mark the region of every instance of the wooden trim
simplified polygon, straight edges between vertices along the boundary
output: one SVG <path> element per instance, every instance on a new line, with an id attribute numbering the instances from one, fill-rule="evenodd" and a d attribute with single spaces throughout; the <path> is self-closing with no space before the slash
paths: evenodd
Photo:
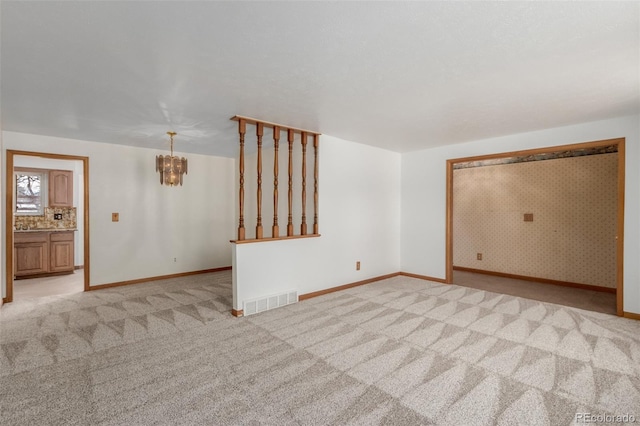
<path id="1" fill-rule="evenodd" d="M 7 153 L 11 152 L 13 156 L 17 155 L 28 156 L 36 156 L 46 158 L 64 160 L 81 160 L 88 159 L 88 157 L 73 155 L 62 154 L 48 153 L 37 152 L 33 151 L 13 150 L 7 149 Z"/>
<path id="2" fill-rule="evenodd" d="M 242 317 L 243 315 L 243 311 L 241 308 L 240 310 L 232 309 L 231 312 L 232 315 L 236 317 Z"/>
<path id="3" fill-rule="evenodd" d="M 6 197 L 5 212 L 5 235 L 6 233 L 5 257 L 6 261 L 5 266 L 5 271 L 6 293 L 2 303 L 10 303 L 13 299 L 14 258 L 14 234 L 13 230 L 14 218 L 13 208 L 14 204 L 14 151 L 7 150 L 6 155 L 6 178 L 5 185 Z"/>
<path id="4" fill-rule="evenodd" d="M 273 238 L 250 239 L 240 240 L 230 240 L 231 243 L 238 244 L 255 243 L 264 242 L 268 242 L 284 240 L 291 240 L 296 239 L 311 238 L 320 237 L 322 234 L 308 234 L 304 235 L 282 236 L 281 237 Z"/>
<path id="5" fill-rule="evenodd" d="M 271 122 L 244 116 L 236 115 L 231 118 L 231 120 L 236 121 L 244 120 L 246 123 L 254 125 L 261 123 L 265 126 L 264 127 L 272 128 L 275 126 L 279 127 L 283 129 L 291 130 L 297 133 L 307 132 L 308 134 L 321 135 L 321 133 L 309 130 L 298 128 L 293 127 Z"/>
<path id="6" fill-rule="evenodd" d="M 401 274 L 397 272 L 393 273 L 359 281 L 351 283 L 318 291 L 304 294 L 299 296 L 299 301 L 301 301 L 315 297 L 320 296 L 334 292 L 343 290 L 354 287 L 363 285 L 382 280 L 394 277 Z"/>
<path id="7" fill-rule="evenodd" d="M 453 241 L 452 239 L 453 227 L 453 167 L 454 163 L 449 159 L 446 164 L 446 221 L 445 226 L 446 232 L 445 263 L 446 261 L 445 279 L 445 283 L 451 284 L 453 279 Z"/>
<path id="8" fill-rule="evenodd" d="M 627 312 L 623 312 L 623 317 L 635 320 L 640 320 L 640 314 Z"/>
<path id="9" fill-rule="evenodd" d="M 74 270 L 79 270 L 84 268 L 84 266 L 82 265 L 76 265 L 75 267 L 74 265 Z"/>
<path id="10" fill-rule="evenodd" d="M 83 162 L 84 219 L 84 224 L 83 228 L 84 236 L 83 246 L 84 256 L 84 291 L 88 291 L 90 287 L 90 226 L 89 213 L 90 209 L 89 196 L 89 157 L 73 155 L 47 153 L 6 149 L 6 181 L 5 186 L 6 190 L 5 221 L 5 229 L 6 233 L 5 246 L 6 259 L 5 268 L 6 296 L 3 300 L 9 303 L 13 301 L 13 264 L 14 260 L 13 255 L 13 247 L 14 243 L 13 232 L 14 213 L 13 208 L 14 201 L 13 186 L 14 158 L 16 155 L 38 157 L 51 159 Z"/>
<path id="11" fill-rule="evenodd" d="M 222 267 L 209 269 L 186 272 L 164 275 L 131 280 L 98 285 L 90 287 L 90 291 L 123 286 L 136 284 L 159 280 L 182 277 L 200 274 L 218 272 L 222 271 L 231 270 L 232 268 L 231 266 Z"/>
<path id="12" fill-rule="evenodd" d="M 616 252 L 616 287 L 617 291 L 616 296 L 616 312 L 619 317 L 625 315 L 624 308 L 624 242 L 624 217 L 625 195 L 625 161 L 626 156 L 625 141 L 624 138 L 618 142 L 618 144 L 617 203 L 617 219 Z"/>
<path id="13" fill-rule="evenodd" d="M 239 148 L 239 212 L 238 235 L 238 240 L 245 240 L 244 212 L 244 182 L 245 160 L 244 150 L 245 142 L 246 124 L 244 120 L 239 120 L 238 125 L 240 147 Z"/>
<path id="14" fill-rule="evenodd" d="M 624 255 L 624 201 L 625 179 L 625 138 L 610 139 L 526 150 L 515 151 L 452 159 L 447 160 L 447 172 L 446 235 L 446 263 L 445 268 L 448 278 L 453 270 L 453 228 L 452 224 L 453 212 L 453 165 L 457 163 L 509 157 L 531 155 L 561 151 L 592 148 L 613 145 L 618 145 L 618 193 L 616 267 L 616 309 L 618 317 L 624 315 L 624 301 L 623 297 L 624 283 L 623 269 Z"/>
<path id="15" fill-rule="evenodd" d="M 528 281 L 547 284 L 582 289 L 615 294 L 617 292 L 615 288 L 604 287 L 578 283 L 542 278 L 506 273 L 482 270 L 470 268 L 454 266 L 453 269 L 459 271 L 469 272 L 481 274 Z"/>
<path id="16" fill-rule="evenodd" d="M 444 284 L 452 284 L 446 281 L 446 279 L 438 278 L 422 275 L 404 272 L 399 272 L 398 275 L 403 276 L 420 279 L 425 280 L 432 281 Z"/>
<path id="17" fill-rule="evenodd" d="M 83 245 L 83 253 L 84 287 L 84 291 L 88 291 L 90 288 L 90 240 L 89 236 L 90 212 L 89 198 L 90 200 L 89 181 L 90 172 L 89 157 L 85 157 L 83 161 L 83 171 L 84 175 L 83 192 L 84 201 L 83 208 L 84 209 L 83 216 L 83 222 L 84 230 L 83 234 L 84 238 Z"/>
<path id="18" fill-rule="evenodd" d="M 447 160 L 455 163 L 479 161 L 491 159 L 514 157 L 533 155 L 539 154 L 582 149 L 593 148 L 611 145 L 618 145 L 626 139 L 624 138 L 616 138 L 612 139 L 586 142 L 556 146 L 551 146 L 547 147 L 499 153 L 468 157 L 458 158 Z"/>

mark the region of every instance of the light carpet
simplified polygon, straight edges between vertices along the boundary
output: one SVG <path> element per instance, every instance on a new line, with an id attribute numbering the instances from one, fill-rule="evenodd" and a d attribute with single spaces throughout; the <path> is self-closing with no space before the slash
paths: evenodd
<path id="1" fill-rule="evenodd" d="M 13 303 L 0 309 L 0 423 L 4 425 L 135 425 L 139 424 L 278 425 L 431 425 L 576 425 L 576 413 L 634 415 L 640 420 L 640 322 L 506 295 L 403 277 L 398 277 L 330 294 L 245 318 L 231 317 L 231 273 L 227 271 L 110 289 Z"/>

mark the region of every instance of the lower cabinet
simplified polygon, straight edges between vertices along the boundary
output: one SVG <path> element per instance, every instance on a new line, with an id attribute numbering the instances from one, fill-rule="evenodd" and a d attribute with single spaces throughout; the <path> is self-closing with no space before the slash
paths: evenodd
<path id="1" fill-rule="evenodd" d="M 14 233 L 14 274 L 16 278 L 25 278 L 31 276 L 58 273 L 72 273 L 74 270 L 74 236 L 73 231 L 59 231 L 55 232 L 36 232 Z"/>
<path id="2" fill-rule="evenodd" d="M 33 275 L 47 273 L 49 269 L 48 264 L 49 257 L 48 253 L 49 247 L 48 233 L 41 232 L 35 233 L 16 233 L 14 240 L 15 245 L 14 258 L 14 274 L 16 277 Z"/>
<path id="3" fill-rule="evenodd" d="M 56 232 L 50 234 L 49 257 L 49 271 L 53 272 L 74 271 L 74 237 L 73 232 Z"/>

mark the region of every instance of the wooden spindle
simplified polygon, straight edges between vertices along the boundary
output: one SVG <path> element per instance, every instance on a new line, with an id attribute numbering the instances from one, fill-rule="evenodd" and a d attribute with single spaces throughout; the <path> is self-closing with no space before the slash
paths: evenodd
<path id="1" fill-rule="evenodd" d="M 288 161 L 288 217 L 287 232 L 287 236 L 294 236 L 292 218 L 293 182 L 292 178 L 293 174 L 293 152 L 294 132 L 292 129 L 288 129 L 288 154 L 289 152 Z"/>
<path id="2" fill-rule="evenodd" d="M 318 234 L 318 173 L 318 141 L 319 137 L 315 133 L 313 142 L 314 150 L 314 213 L 313 234 Z"/>
<path id="3" fill-rule="evenodd" d="M 279 237 L 278 210 L 278 176 L 279 172 L 278 163 L 278 154 L 280 133 L 280 129 L 278 126 L 274 126 L 273 129 L 274 151 L 274 187 L 273 194 L 274 210 L 274 214 L 272 230 L 272 237 Z"/>
<path id="4" fill-rule="evenodd" d="M 256 235 L 256 239 L 262 239 L 263 237 L 262 214 L 261 216 L 262 204 L 262 149 L 263 123 L 258 122 L 256 127 L 257 143 L 258 150 L 257 153 L 257 212 Z"/>
<path id="5" fill-rule="evenodd" d="M 319 134 L 309 131 L 241 116 L 233 116 L 232 120 L 238 121 L 238 127 L 240 143 L 239 166 L 239 200 L 238 241 L 246 240 L 245 215 L 245 144 L 247 126 L 256 125 L 257 147 L 256 166 L 257 170 L 256 207 L 256 240 L 272 239 L 278 239 L 285 236 L 285 232 L 280 233 L 280 186 L 280 141 L 283 131 L 287 131 L 288 151 L 288 194 L 286 237 L 309 236 L 311 231 L 307 222 L 307 184 L 307 169 L 313 166 L 313 215 L 312 228 L 313 236 L 319 235 L 319 176 Z M 274 145 L 273 154 L 273 215 L 272 232 L 270 236 L 265 237 L 262 216 L 262 203 L 263 141 L 265 128 L 272 128 Z M 302 166 L 301 210 L 300 234 L 295 233 L 293 221 L 294 202 L 293 195 L 294 154 L 299 156 Z M 310 136 L 313 136 L 313 164 L 308 164 L 307 151 Z M 296 133 L 300 133 L 301 143 L 301 153 L 294 152 Z"/>
<path id="6" fill-rule="evenodd" d="M 302 207 L 301 230 L 301 235 L 307 235 L 306 212 L 306 154 L 307 136 L 306 132 L 301 132 L 302 152 Z"/>
<path id="7" fill-rule="evenodd" d="M 239 119 L 239 138 L 240 142 L 239 165 L 239 219 L 238 236 L 238 240 L 245 240 L 244 212 L 244 149 L 246 126 L 246 121 L 243 119 Z"/>

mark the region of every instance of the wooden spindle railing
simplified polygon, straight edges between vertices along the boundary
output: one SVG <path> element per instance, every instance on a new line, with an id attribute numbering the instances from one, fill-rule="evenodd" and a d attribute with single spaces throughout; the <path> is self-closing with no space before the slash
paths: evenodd
<path id="1" fill-rule="evenodd" d="M 288 133 L 288 199 L 288 215 L 287 232 L 287 236 L 293 236 L 294 232 L 292 219 L 293 197 L 293 144 L 295 135 L 293 130 L 289 128 Z"/>
<path id="2" fill-rule="evenodd" d="M 238 127 L 240 142 L 239 167 L 239 205 L 238 242 L 246 239 L 244 195 L 245 189 L 245 146 L 246 124 L 256 125 L 257 151 L 257 167 L 256 216 L 256 240 L 262 240 L 292 238 L 307 236 L 319 236 L 318 229 L 318 199 L 319 195 L 318 186 L 318 149 L 319 133 L 304 130 L 239 116 L 231 118 L 240 122 Z M 262 206 L 263 137 L 265 126 L 273 129 L 274 152 L 273 169 L 273 221 L 271 238 L 263 236 Z M 286 237 L 280 237 L 278 211 L 279 213 L 279 144 L 282 129 L 287 131 L 288 151 L 288 208 Z M 301 155 L 301 218 L 300 235 L 294 234 L 293 216 L 294 154 L 294 142 L 296 133 L 300 133 L 302 150 Z M 307 147 L 309 135 L 313 135 L 313 150 L 314 155 L 313 166 L 313 235 L 308 235 L 306 212 L 307 178 Z"/>
<path id="3" fill-rule="evenodd" d="M 272 237 L 275 238 L 279 237 L 278 209 L 278 176 L 279 172 L 278 163 L 278 159 L 280 131 L 280 127 L 275 125 L 273 129 L 274 151 L 274 185 L 273 196 L 274 210 L 272 230 Z"/>
<path id="4" fill-rule="evenodd" d="M 301 200 L 302 204 L 301 227 L 301 235 L 307 235 L 306 210 L 306 156 L 307 136 L 306 132 L 301 132 L 302 156 L 302 193 Z"/>
<path id="5" fill-rule="evenodd" d="M 318 234 L 318 145 L 319 137 L 316 133 L 314 136 L 314 198 L 314 213 L 313 234 Z"/>
<path id="6" fill-rule="evenodd" d="M 262 123 L 257 123 L 256 130 L 258 151 L 257 152 L 257 212 L 256 235 L 256 239 L 262 239 L 263 237 L 262 217 L 261 213 L 262 209 L 262 147 L 263 125 Z"/>
<path id="7" fill-rule="evenodd" d="M 240 154 L 239 163 L 239 217 L 238 236 L 238 240 L 245 240 L 244 212 L 244 167 L 245 169 L 244 160 L 244 147 L 245 143 L 246 121 L 240 118 L 239 123 Z"/>

